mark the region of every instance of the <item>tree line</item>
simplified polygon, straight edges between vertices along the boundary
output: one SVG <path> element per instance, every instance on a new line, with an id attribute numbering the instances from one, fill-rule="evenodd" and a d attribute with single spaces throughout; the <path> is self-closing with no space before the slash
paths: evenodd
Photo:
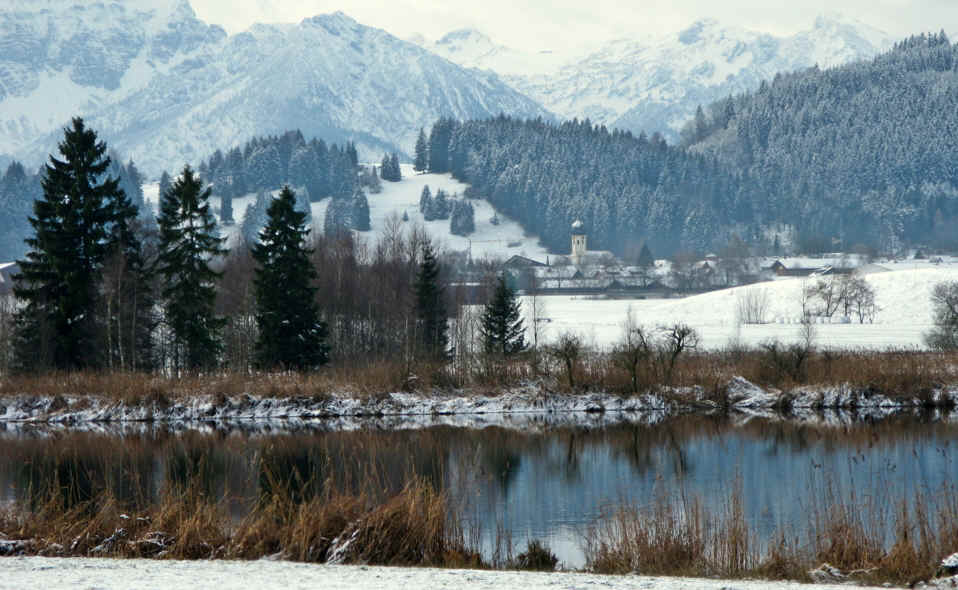
<path id="1" fill-rule="evenodd" d="M 443 117 L 419 137 L 415 149 L 417 165 L 438 173 L 450 172 L 539 236 L 553 251 L 567 252 L 569 223 L 577 219 L 584 221 L 591 245 L 633 260 L 644 242 L 659 254 L 717 251 L 736 235 L 769 254 L 781 246 L 768 230 L 775 226 L 791 228 L 793 249 L 809 253 L 860 248 L 897 254 L 907 245 L 921 244 L 941 248 L 958 248 L 958 174 L 952 164 L 958 153 L 958 48 L 943 33 L 911 37 L 874 59 L 827 70 L 814 69 L 779 75 L 753 92 L 725 99 L 698 111 L 682 133 L 680 146 L 668 146 L 660 136 L 638 136 L 576 120 L 559 124 L 503 117 L 463 122 Z"/>
<path id="2" fill-rule="evenodd" d="M 401 359 L 409 367 L 421 362 L 445 362 L 471 347 L 464 334 L 449 333 L 461 312 L 462 294 L 446 288 L 450 273 L 421 227 L 410 231 L 396 218 L 388 220 L 380 239 L 370 244 L 347 232 L 311 237 L 307 215 L 298 204 L 296 192 L 287 185 L 267 203 L 264 223 L 253 242 L 242 241 L 227 252 L 211 209 L 212 186 L 188 165 L 161 189 L 157 219 L 146 219 L 112 171 L 113 162 L 104 143 L 77 117 L 42 173 L 42 193 L 34 202 L 29 222 L 33 231 L 13 291 L 20 303 L 13 312 L 12 345 L 3 347 L 12 357 L 4 362 L 23 372 L 106 369 L 179 373 L 224 368 L 235 370 L 314 370 L 331 361 L 356 365 Z M 509 301 L 488 309 L 510 314 L 512 332 L 480 330 L 490 351 L 496 338 L 522 339 L 516 294 L 508 290 Z M 521 342 L 498 348 L 511 354 L 522 349 Z"/>
<path id="3" fill-rule="evenodd" d="M 953 164 L 958 156 L 958 49 L 944 33 L 912 36 L 876 58 L 826 70 L 815 68 L 778 76 L 755 91 L 723 100 L 699 111 L 682 132 L 682 145 L 691 151 L 716 157 L 723 165 L 753 177 L 769 206 L 763 214 L 764 221 L 787 221 L 798 228 L 801 249 L 808 252 L 840 249 L 848 251 L 858 243 L 896 253 L 911 243 L 950 249 L 958 248 L 958 171 Z"/>
<path id="4" fill-rule="evenodd" d="M 732 233 L 753 223 L 757 199 L 747 178 L 725 171 L 716 160 L 671 147 L 659 136 L 648 137 L 592 125 L 588 120 L 554 124 L 538 120 L 523 121 L 500 115 L 493 119 L 462 122 L 443 118 L 433 125 L 426 143 L 429 172 L 450 174 L 471 186 L 471 190 L 489 200 L 498 210 L 518 220 L 524 228 L 539 235 L 543 243 L 555 252 L 568 252 L 570 224 L 581 219 L 590 237 L 590 248 L 610 250 L 619 255 L 636 260 L 644 242 L 663 256 L 682 249 L 701 252 L 727 243 Z"/>

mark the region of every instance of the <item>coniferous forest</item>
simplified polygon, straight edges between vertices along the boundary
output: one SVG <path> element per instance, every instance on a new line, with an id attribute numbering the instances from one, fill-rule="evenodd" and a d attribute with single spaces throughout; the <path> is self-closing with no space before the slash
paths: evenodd
<path id="1" fill-rule="evenodd" d="M 149 371 L 161 368 L 175 374 L 225 368 L 246 373 L 250 368 L 312 370 L 332 360 L 349 359 L 352 364 L 386 359 L 442 358 L 447 347 L 447 308 L 441 278 L 445 270 L 422 231 L 404 232 L 397 221 L 376 243 L 360 244 L 349 232 L 335 231 L 313 237 L 300 196 L 287 184 L 275 199 L 262 190 L 262 226 L 227 251 L 209 203 L 214 187 L 188 165 L 174 177 L 164 174 L 156 220 L 142 213 L 142 188 L 126 179 L 138 174 L 133 164 L 117 166 L 96 133 L 77 117 L 40 175 L 42 183 L 28 219 L 31 232 L 14 291 L 23 304 L 13 311 L 13 338 L 0 347 L 0 366 L 30 373 L 58 370 L 96 370 Z M 327 153 L 338 154 L 328 176 L 350 177 L 355 192 L 344 203 L 366 202 L 350 150 L 333 147 Z M 251 154 L 280 151 L 276 145 L 297 135 L 253 141 Z M 247 173 L 245 187 L 259 190 L 271 183 Z M 6 177 L 30 181 L 14 164 Z M 313 152 L 314 146 L 302 142 L 291 153 Z"/>
<path id="2" fill-rule="evenodd" d="M 893 252 L 904 244 L 920 244 L 951 249 L 958 245 L 958 166 L 958 45 L 952 45 L 943 33 L 911 37 L 876 59 L 822 71 L 817 68 L 778 76 L 755 92 L 715 103 L 686 127 L 683 138 L 690 151 L 716 157 L 724 168 L 740 170 L 758 183 L 758 193 L 766 202 L 763 219 L 794 220 L 808 239 L 807 249 L 830 238 L 839 239 L 832 248 L 847 248 L 859 242 L 880 243 Z"/>
<path id="3" fill-rule="evenodd" d="M 732 233 L 759 247 L 767 238 L 763 230 L 777 223 L 794 227 L 800 251 L 850 249 L 859 243 L 893 252 L 910 243 L 953 248 L 958 237 L 950 230 L 958 221 L 958 114 L 958 48 L 943 34 L 911 37 L 876 59 L 822 71 L 816 68 L 777 77 L 753 92 L 703 108 L 683 132 L 681 146 L 669 146 L 659 137 L 636 136 L 579 121 L 557 124 L 500 117 L 481 121 L 438 120 L 428 139 L 430 171 L 452 173 L 540 236 L 551 249 L 565 251 L 570 221 L 581 218 L 591 235 L 590 246 L 624 255 L 638 252 L 637 245 L 644 242 L 662 256 L 681 250 L 701 252 L 727 244 Z"/>
<path id="4" fill-rule="evenodd" d="M 560 123 L 499 117 L 477 121 L 438 120 L 417 142 L 417 166 L 457 177 L 560 253 L 568 247 L 568 225 L 577 218 L 586 224 L 592 250 L 608 249 L 631 260 L 650 248 L 660 256 L 682 251 L 701 253 L 736 240 L 761 247 L 767 227 L 781 223 L 795 228 L 799 250 L 850 249 L 859 244 L 893 250 L 909 245 L 955 246 L 958 217 L 958 58 L 958 49 L 943 34 L 912 37 L 876 59 L 824 71 L 816 69 L 777 77 L 756 91 L 702 108 L 682 134 L 682 145 L 672 147 L 660 138 L 609 130 L 586 121 Z M 66 132 L 60 155 L 34 174 L 13 162 L 0 179 L 4 253 L 21 259 L 20 297 L 25 303 L 17 317 L 19 364 L 36 368 L 159 367 L 206 368 L 222 362 L 248 368 L 257 362 L 254 280 L 257 267 L 249 248 L 257 247 L 257 260 L 273 260 L 258 239 L 271 222 L 272 191 L 288 184 L 286 196 L 309 229 L 309 202 L 332 196 L 321 237 L 301 233 L 303 253 L 315 267 L 316 301 L 323 301 L 322 320 L 310 333 L 323 335 L 316 358 L 382 358 L 422 353 L 435 357 L 440 334 L 431 334 L 424 345 L 418 327 L 432 331 L 436 318 L 423 318 L 415 299 L 434 288 L 420 283 L 423 275 L 438 282 L 439 268 L 419 268 L 435 261 L 424 234 L 407 235 L 398 220 L 369 244 L 356 241 L 349 230 L 369 230 L 369 206 L 364 188 L 375 194 L 382 187 L 376 171 L 359 165 L 356 148 L 305 139 L 299 131 L 252 139 L 243 146 L 216 152 L 196 169 L 162 177 L 159 220 L 143 209 L 142 175 L 132 161 L 124 164 L 79 119 Z M 420 205 L 427 218 L 448 219 L 453 233 L 468 235 L 475 224 L 468 201 L 448 203 L 442 190 L 433 196 L 426 186 Z M 207 200 L 213 193 L 220 197 L 223 223 L 241 223 L 245 243 L 227 254 L 222 248 Z M 243 219 L 232 219 L 232 197 L 259 194 Z M 383 157 L 381 180 L 399 181 L 397 155 Z M 183 336 L 186 328 L 200 323 L 205 333 Z M 184 223 L 202 233 L 192 237 L 181 235 Z M 197 322 L 193 307 L 202 302 L 204 321 Z M 199 252 L 185 252 L 182 244 L 203 245 Z M 383 301 L 382 293 L 396 294 L 396 301 Z"/>

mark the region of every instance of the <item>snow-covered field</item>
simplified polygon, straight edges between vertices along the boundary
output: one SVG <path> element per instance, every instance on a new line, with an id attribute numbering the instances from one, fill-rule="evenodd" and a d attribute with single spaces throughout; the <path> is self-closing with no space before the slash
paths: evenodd
<path id="1" fill-rule="evenodd" d="M 749 345 L 757 345 L 767 340 L 796 341 L 800 338 L 801 294 L 806 279 L 784 279 L 707 293 L 679 299 L 607 300 L 568 296 L 540 296 L 546 320 L 540 323 L 540 339 L 551 340 L 566 331 L 576 332 L 590 345 L 607 348 L 621 338 L 623 323 L 630 307 L 638 324 L 650 327 L 684 322 L 698 330 L 705 348 L 714 349 L 723 347 L 734 341 Z M 815 326 L 816 344 L 823 347 L 880 349 L 923 347 L 923 333 L 932 327 L 931 289 L 939 282 L 958 280 L 958 266 L 949 265 L 869 274 L 865 278 L 875 291 L 879 310 L 873 323 L 822 323 Z M 763 292 L 768 303 L 765 324 L 741 325 L 737 311 L 740 298 L 749 291 Z M 526 325 L 530 325 L 530 300 L 526 298 Z"/>
<path id="2" fill-rule="evenodd" d="M 848 585 L 802 584 L 791 582 L 750 581 L 633 576 L 607 576 L 573 573 L 540 573 L 505 571 L 322 565 L 262 560 L 254 561 L 167 561 L 128 559 L 14 557 L 0 559 L 0 590 L 42 589 L 47 590 L 127 590 L 215 588 L 222 590 L 255 588 L 259 590 L 302 590 L 318 588 L 333 588 L 339 590 L 384 590 L 401 588 L 443 590 L 470 590 L 522 588 L 526 590 L 581 590 L 589 588 L 662 590 L 666 589 L 715 590 L 735 588 L 741 590 L 775 589 L 840 590 Z"/>
<path id="3" fill-rule="evenodd" d="M 630 307 L 638 323 L 650 327 L 684 322 L 698 330 L 704 348 L 717 349 L 734 342 L 754 346 L 770 340 L 795 341 L 800 338 L 801 292 L 814 279 L 782 278 L 772 281 L 678 299 L 616 300 L 594 299 L 584 296 L 542 296 L 545 319 L 540 322 L 540 340 L 550 341 L 567 330 L 579 334 L 587 344 L 601 348 L 612 346 L 621 336 L 623 322 Z M 843 323 L 838 319 L 816 325 L 816 344 L 827 348 L 923 348 L 923 335 L 932 325 L 930 293 L 935 283 L 958 280 L 958 261 L 949 257 L 940 265 L 926 260 L 879 261 L 877 267 L 888 272 L 870 272 L 865 278 L 875 290 L 878 310 L 873 323 Z M 383 192 L 368 195 L 372 230 L 356 234 L 374 241 L 391 217 L 409 216 L 405 227 L 423 226 L 443 249 L 470 252 L 474 258 L 493 257 L 504 259 L 517 254 L 544 261 L 551 256 L 534 235 L 527 235 L 518 223 L 499 213 L 499 225 L 490 222 L 495 212 L 491 204 L 483 199 L 474 200 L 476 232 L 466 238 L 449 234 L 449 220 L 424 221 L 418 205 L 423 186 L 428 185 L 434 196 L 440 187 L 450 195 L 462 194 L 467 187 L 447 174 L 416 174 L 410 165 L 404 165 L 402 182 L 382 182 Z M 759 292 L 768 303 L 765 323 L 744 325 L 739 321 L 738 304 L 744 293 Z M 780 259 L 789 267 L 843 266 L 855 259 L 792 257 Z M 234 239 L 246 208 L 256 197 L 252 194 L 233 200 L 235 225 L 223 227 L 224 234 Z M 329 198 L 312 204 L 313 230 L 321 233 Z M 147 201 L 157 202 L 157 184 L 144 186 Z M 212 206 L 218 211 L 220 199 L 213 197 Z"/>
<path id="4" fill-rule="evenodd" d="M 403 179 L 397 183 L 383 181 L 381 194 L 367 194 L 370 210 L 371 231 L 367 232 L 355 232 L 357 236 L 372 240 L 380 235 L 390 215 L 400 220 L 405 212 L 410 220 L 405 222 L 406 228 L 421 224 L 441 249 L 470 252 L 473 258 L 492 257 L 506 259 L 517 254 L 544 261 L 549 254 L 535 235 L 527 234 L 519 223 L 499 213 L 497 226 L 490 221 L 497 214 L 491 204 L 483 198 L 470 200 L 474 208 L 476 232 L 467 237 L 451 235 L 449 220 L 425 221 L 419 210 L 419 201 L 423 188 L 428 185 L 433 197 L 440 188 L 451 197 L 457 194 L 460 199 L 468 185 L 455 180 L 450 174 L 419 174 L 414 172 L 410 164 L 402 164 Z M 247 207 L 255 200 L 255 192 L 233 200 L 235 225 L 221 227 L 221 232 L 233 243 Z M 326 211 L 331 199 L 327 198 L 312 204 L 313 234 L 322 234 Z M 144 186 L 144 198 L 156 208 L 159 189 L 156 182 Z M 219 212 L 220 199 L 214 195 L 210 200 L 213 210 Z"/>

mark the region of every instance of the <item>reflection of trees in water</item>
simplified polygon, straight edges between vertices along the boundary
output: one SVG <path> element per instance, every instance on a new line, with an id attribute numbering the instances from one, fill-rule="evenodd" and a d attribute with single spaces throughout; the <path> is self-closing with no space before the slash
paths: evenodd
<path id="1" fill-rule="evenodd" d="M 138 437 L 117 448 L 89 435 L 82 434 L 65 439 L 47 439 L 9 449 L 0 454 L 7 459 L 0 467 L 14 483 L 17 501 L 34 511 L 52 502 L 62 510 L 69 510 L 87 503 L 104 493 L 108 493 L 123 507 L 134 507 L 144 505 L 153 499 L 153 483 L 152 454 Z"/>
<path id="2" fill-rule="evenodd" d="M 169 492 L 180 493 L 188 492 L 198 497 L 214 501 L 226 495 L 229 459 L 230 453 L 225 449 L 220 436 L 204 436 L 191 433 L 169 441 L 163 454 L 165 458 L 165 482 Z"/>
<path id="3" fill-rule="evenodd" d="M 780 453 L 813 454 L 891 446 L 905 440 L 919 447 L 944 447 L 958 435 L 958 426 L 940 422 L 925 423 L 905 418 L 838 428 L 825 428 L 774 420 L 754 420 L 739 425 L 726 417 L 679 416 L 657 425 L 624 424 L 604 427 L 565 427 L 539 432 L 524 432 L 492 427 L 481 430 L 441 427 L 409 431 L 368 431 L 256 436 L 233 434 L 154 434 L 123 437 L 83 433 L 70 433 L 37 440 L 4 440 L 0 445 L 0 480 L 14 487 L 17 500 L 35 509 L 55 495 L 63 508 L 73 507 L 108 489 L 122 505 L 134 507 L 157 501 L 160 493 L 187 489 L 215 500 L 227 496 L 252 500 L 274 493 L 288 494 L 296 501 L 309 500 L 329 485 L 350 494 L 366 493 L 373 497 L 398 493 L 413 475 L 455 495 L 482 494 L 484 503 L 507 497 L 518 482 L 520 472 L 530 468 L 561 487 L 584 485 L 586 475 L 609 469 L 611 465 L 592 465 L 597 459 L 627 466 L 632 480 L 639 481 L 662 475 L 690 477 L 703 467 L 695 461 L 723 460 L 722 448 L 731 438 L 763 444 L 761 454 L 775 461 Z"/>

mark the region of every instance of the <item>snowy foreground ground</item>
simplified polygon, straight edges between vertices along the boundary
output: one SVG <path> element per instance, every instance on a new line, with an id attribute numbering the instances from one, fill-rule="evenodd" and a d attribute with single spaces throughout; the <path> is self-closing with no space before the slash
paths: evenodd
<path id="1" fill-rule="evenodd" d="M 17 557 L 0 559 L 0 590 L 25 590 L 29 589 L 60 590 L 192 589 L 196 588 L 276 590 L 323 589 L 350 590 L 427 589 L 467 590 L 520 588 L 524 590 L 647 589 L 733 590 L 786 589 L 830 590 L 850 587 L 846 585 L 819 585 L 788 582 L 744 581 L 631 576 L 606 576 L 565 573 L 540 573 L 412 568 L 395 568 L 356 566 L 334 566 L 260 560 L 249 562 L 223 561 L 172 561 L 66 558 Z"/>

